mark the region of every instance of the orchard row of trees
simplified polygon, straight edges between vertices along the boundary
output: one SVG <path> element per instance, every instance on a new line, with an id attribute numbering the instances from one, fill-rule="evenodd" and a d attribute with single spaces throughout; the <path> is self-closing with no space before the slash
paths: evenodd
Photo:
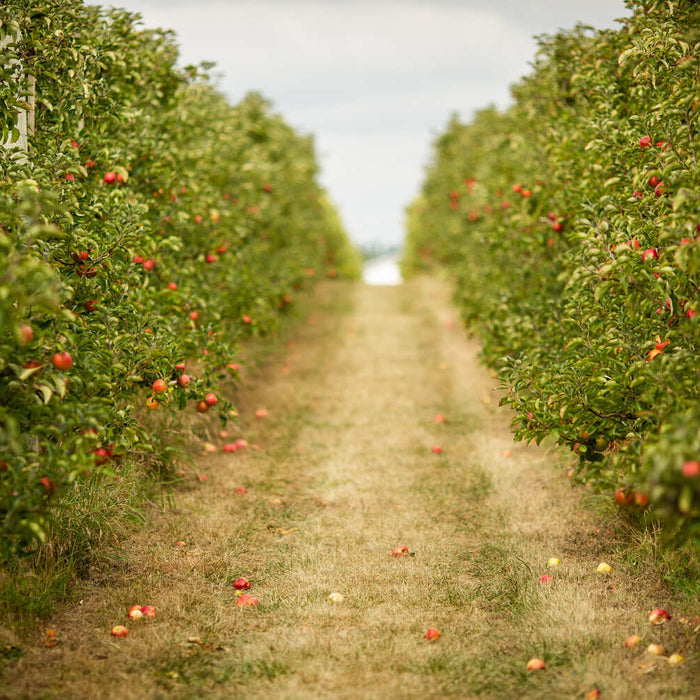
<path id="1" fill-rule="evenodd" d="M 533 72 L 513 88 L 514 105 L 505 112 L 485 108 L 467 125 L 454 118 L 435 144 L 434 156 L 421 191 L 409 209 L 405 275 L 437 262 L 452 270 L 465 322 L 482 338 L 484 359 L 498 369 L 515 413 L 513 425 L 517 439 L 541 441 L 549 437 L 580 455 L 579 477 L 644 517 L 664 519 L 667 531 L 700 541 L 700 67 L 700 7 L 687 0 L 627 0 L 633 13 L 618 30 L 595 31 L 583 26 L 542 39 Z"/>
<path id="2" fill-rule="evenodd" d="M 357 276 L 360 265 L 337 216 L 316 179 L 317 167 L 312 140 L 293 131 L 257 93 L 232 107 L 210 83 L 206 66 L 177 68 L 177 46 L 171 33 L 141 29 L 137 14 L 85 5 L 81 0 L 7 0 L 0 9 L 0 144 L 0 262 L 0 559 L 12 562 L 18 555 L 39 551 L 48 542 L 68 557 L 82 556 L 70 548 L 90 541 L 90 531 L 101 530 L 90 511 L 96 494 L 118 490 L 125 473 L 137 464 L 163 469 L 160 447 L 138 419 L 139 412 L 218 411 L 225 421 L 233 408 L 216 392 L 223 377 L 237 374 L 237 347 L 242 338 L 273 331 L 302 288 L 321 276 Z M 27 115 L 27 149 L 20 148 L 20 115 Z M 66 525 L 59 533 L 54 526 L 58 514 Z"/>

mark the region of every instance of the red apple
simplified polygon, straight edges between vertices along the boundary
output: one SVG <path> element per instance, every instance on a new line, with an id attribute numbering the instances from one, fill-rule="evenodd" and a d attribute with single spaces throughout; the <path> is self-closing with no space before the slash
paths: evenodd
<path id="1" fill-rule="evenodd" d="M 642 261 L 645 262 L 649 259 L 658 259 L 658 251 L 654 248 L 650 248 L 643 251 L 642 256 Z"/>
<path id="2" fill-rule="evenodd" d="M 197 404 L 196 410 L 201 413 L 205 413 L 210 410 L 209 409 L 209 405 L 204 401 L 199 401 Z"/>
<path id="3" fill-rule="evenodd" d="M 98 309 L 97 308 L 97 300 L 89 300 L 85 302 L 85 308 L 86 312 L 93 312 Z"/>
<path id="4" fill-rule="evenodd" d="M 659 181 L 658 177 L 654 175 L 649 178 L 648 184 L 652 187 L 656 187 L 658 185 Z"/>
<path id="5" fill-rule="evenodd" d="M 614 495 L 614 499 L 617 504 L 624 507 L 628 506 L 632 504 L 634 499 L 633 494 L 629 492 L 626 488 L 620 487 L 615 491 Z"/>
<path id="6" fill-rule="evenodd" d="M 182 374 L 177 380 L 178 385 L 183 388 L 188 386 L 189 385 L 191 381 L 189 376 L 185 374 Z"/>
<path id="7" fill-rule="evenodd" d="M 697 460 L 692 460 L 684 463 L 682 467 L 682 473 L 684 477 L 689 478 L 694 478 L 700 475 L 700 462 Z"/>
<path id="8" fill-rule="evenodd" d="M 655 187 L 654 192 L 656 196 L 657 197 L 661 197 L 665 189 L 665 185 L 663 181 L 660 181 Z"/>
<path id="9" fill-rule="evenodd" d="M 177 370 L 184 371 L 185 369 L 185 363 L 183 362 L 175 365 L 175 369 Z"/>
<path id="10" fill-rule="evenodd" d="M 148 271 L 149 271 L 153 270 L 156 265 L 156 261 L 152 259 L 145 259 L 143 263 L 143 267 Z"/>
<path id="11" fill-rule="evenodd" d="M 216 404 L 218 401 L 218 399 L 215 394 L 211 393 L 209 393 L 205 395 L 204 400 L 208 406 L 212 406 Z"/>
<path id="12" fill-rule="evenodd" d="M 161 379 L 158 379 L 153 382 L 152 388 L 154 392 L 158 394 L 163 393 L 167 391 L 168 387 L 165 381 Z"/>
<path id="13" fill-rule="evenodd" d="M 58 369 L 63 371 L 71 369 L 73 366 L 73 361 L 71 355 L 67 352 L 60 352 L 53 355 L 52 360 L 53 365 Z"/>
<path id="14" fill-rule="evenodd" d="M 107 463 L 109 459 L 109 453 L 105 448 L 101 447 L 93 450 L 94 460 L 95 465 L 99 466 Z"/>
<path id="15" fill-rule="evenodd" d="M 115 625 L 111 630 L 111 635 L 115 637 L 123 638 L 128 636 L 128 630 L 125 626 L 121 625 Z"/>
<path id="16" fill-rule="evenodd" d="M 407 547 L 403 545 L 397 545 L 392 551 L 392 556 L 396 557 L 407 556 L 409 555 L 409 551 Z"/>
<path id="17" fill-rule="evenodd" d="M 651 145 L 651 137 L 647 135 L 648 136 L 644 136 L 640 139 L 639 144 L 642 149 L 646 148 Z"/>
<path id="18" fill-rule="evenodd" d="M 113 183 L 117 180 L 117 176 L 115 172 L 113 171 L 109 171 L 105 173 L 104 178 L 104 183 L 109 184 Z"/>
<path id="19" fill-rule="evenodd" d="M 666 610 L 662 609 L 653 609 L 649 614 L 649 622 L 653 625 L 658 625 L 663 624 L 670 619 L 670 615 Z"/>
<path id="20" fill-rule="evenodd" d="M 33 328 L 29 325 L 23 324 L 19 326 L 19 332 L 22 344 L 28 344 L 33 339 L 34 333 Z"/>
<path id="21" fill-rule="evenodd" d="M 244 607 L 247 606 L 256 606 L 259 604 L 259 600 L 255 597 L 249 594 L 241 594 L 238 598 L 235 605 Z"/>
<path id="22" fill-rule="evenodd" d="M 252 318 L 248 315 L 247 314 L 243 314 L 242 317 L 243 322 L 247 324 L 249 324 L 252 322 Z"/>
<path id="23" fill-rule="evenodd" d="M 432 447 L 432 452 L 436 454 L 440 454 L 443 452 L 443 448 L 441 446 L 437 445 Z"/>
<path id="24" fill-rule="evenodd" d="M 440 638 L 441 634 L 438 629 L 433 628 L 429 628 L 424 635 L 423 638 L 430 641 L 436 640 Z"/>
<path id="25" fill-rule="evenodd" d="M 142 606 L 140 605 L 132 605 L 129 610 L 127 614 L 130 619 L 139 619 L 143 617 Z"/>
<path id="26" fill-rule="evenodd" d="M 167 288 L 172 291 L 176 291 L 178 288 L 177 284 L 174 282 L 170 282 L 167 284 Z"/>
<path id="27" fill-rule="evenodd" d="M 156 617 L 156 610 L 154 606 L 146 605 L 141 608 L 141 612 L 144 617 L 152 619 Z"/>
<path id="28" fill-rule="evenodd" d="M 192 311 L 191 313 L 190 311 L 189 317 L 191 320 L 196 322 L 197 321 L 199 317 L 199 313 L 196 311 Z"/>
<path id="29" fill-rule="evenodd" d="M 243 577 L 240 577 L 233 582 L 233 585 L 236 590 L 245 590 L 250 589 L 251 585 L 247 578 Z"/>
<path id="30" fill-rule="evenodd" d="M 641 637 L 636 634 L 632 634 L 625 640 L 624 645 L 626 648 L 635 649 L 641 641 Z"/>
<path id="31" fill-rule="evenodd" d="M 549 574 L 546 574 L 539 578 L 541 584 L 546 584 L 550 583 L 553 579 L 553 576 Z"/>
<path id="32" fill-rule="evenodd" d="M 546 669 L 546 665 L 544 661 L 538 658 L 533 658 L 528 661 L 526 668 L 528 672 L 544 670 Z"/>
<path id="33" fill-rule="evenodd" d="M 255 417 L 259 419 L 265 418 L 268 414 L 268 410 L 264 408 L 260 408 L 255 411 Z"/>

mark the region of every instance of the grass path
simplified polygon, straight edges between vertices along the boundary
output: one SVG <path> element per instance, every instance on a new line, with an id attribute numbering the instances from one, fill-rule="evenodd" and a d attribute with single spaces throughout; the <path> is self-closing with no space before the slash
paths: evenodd
<path id="1" fill-rule="evenodd" d="M 506 409 L 499 409 L 494 379 L 476 362 L 477 347 L 466 340 L 443 284 L 425 278 L 400 287 L 348 287 L 351 302 L 338 302 L 339 285 L 320 288 L 317 309 L 279 357 L 249 376 L 238 397 L 243 435 L 261 449 L 201 456 L 198 470 L 209 478 L 175 492 L 173 508 L 154 509 L 146 532 L 125 545 L 123 556 L 85 582 L 80 600 L 52 620 L 60 643 L 51 649 L 42 646 L 40 632 L 21 659 L 5 667 L 0 697 L 123 698 L 417 698 L 421 697 L 575 698 L 599 687 L 603 698 L 693 698 L 699 690 L 698 631 L 680 618 L 691 613 L 664 588 L 653 564 L 626 552 L 613 525 L 599 522 L 580 503 L 586 489 L 572 489 L 563 471 L 551 468 L 557 454 L 511 443 Z M 250 579 L 258 608 L 238 608 L 232 582 L 241 575 Z M 689 659 L 675 669 L 643 651 L 652 640 Z M 124 614 L 132 603 L 156 605 L 156 620 L 127 622 Z M 651 628 L 645 617 L 656 606 L 671 609 L 674 619 L 662 628 Z M 529 657 L 543 657 L 548 670 L 529 675 L 524 668 Z M 112 624 L 127 623 L 131 636 L 119 641 L 108 636 Z M 624 638 L 637 631 L 644 640 L 639 650 L 624 649 Z M 612 577 L 594 573 L 602 559 L 613 565 Z M 415 556 L 392 558 L 391 550 L 405 544 Z M 443 635 L 432 643 L 422 638 L 430 626 Z M 545 567 L 550 556 L 562 559 L 555 571 Z M 331 591 L 344 594 L 340 605 L 328 601 Z M 267 408 L 267 419 L 252 417 L 257 408 Z M 548 570 L 555 578 L 547 585 L 538 581 Z"/>

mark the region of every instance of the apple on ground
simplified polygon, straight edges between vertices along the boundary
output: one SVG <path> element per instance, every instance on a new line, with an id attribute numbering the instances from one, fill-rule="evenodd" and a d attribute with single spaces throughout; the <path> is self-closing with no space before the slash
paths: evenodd
<path id="1" fill-rule="evenodd" d="M 156 617 L 156 610 L 154 606 L 150 605 L 142 606 L 141 611 L 143 616 L 151 619 Z"/>
<path id="2" fill-rule="evenodd" d="M 343 602 L 344 598 L 343 594 L 342 594 L 338 592 L 333 592 L 328 595 L 328 600 L 333 603 L 338 604 Z"/>
<path id="3" fill-rule="evenodd" d="M 624 643 L 625 648 L 633 649 L 637 647 L 641 641 L 641 637 L 637 634 L 633 634 L 628 636 Z"/>
<path id="4" fill-rule="evenodd" d="M 665 654 L 665 650 L 663 646 L 659 644 L 653 643 L 648 645 L 647 652 L 653 655 L 658 656 L 662 656 Z"/>
<path id="5" fill-rule="evenodd" d="M 541 659 L 537 658 L 531 658 L 528 662 L 526 668 L 528 672 L 536 671 L 545 670 L 546 666 L 545 662 Z"/>
<path id="6" fill-rule="evenodd" d="M 597 573 L 604 574 L 608 574 L 612 572 L 612 567 L 608 564 L 605 562 L 601 562 L 596 569 Z"/>
<path id="7" fill-rule="evenodd" d="M 123 638 L 128 636 L 128 630 L 125 626 L 121 625 L 115 625 L 111 630 L 111 635 L 115 637 Z"/>
<path id="8" fill-rule="evenodd" d="M 259 599 L 249 594 L 243 594 L 237 598 L 236 604 L 237 606 L 246 607 L 253 607 L 259 605 Z"/>
<path id="9" fill-rule="evenodd" d="M 669 620 L 670 620 L 670 616 L 668 612 L 664 609 L 653 609 L 649 614 L 649 622 L 653 625 L 658 625 L 663 624 Z"/>
<path id="10" fill-rule="evenodd" d="M 244 577 L 240 577 L 233 582 L 233 585 L 236 590 L 250 589 L 251 585 L 248 579 Z"/>
<path id="11" fill-rule="evenodd" d="M 409 551 L 407 547 L 403 545 L 397 545 L 392 551 L 392 556 L 396 557 L 405 556 L 409 556 Z"/>
<path id="12" fill-rule="evenodd" d="M 128 612 L 128 617 L 131 619 L 139 619 L 143 617 L 142 606 L 140 605 L 132 605 Z"/>
<path id="13" fill-rule="evenodd" d="M 430 641 L 436 640 L 440 638 L 441 634 L 436 628 L 429 628 L 424 635 L 423 638 Z"/>

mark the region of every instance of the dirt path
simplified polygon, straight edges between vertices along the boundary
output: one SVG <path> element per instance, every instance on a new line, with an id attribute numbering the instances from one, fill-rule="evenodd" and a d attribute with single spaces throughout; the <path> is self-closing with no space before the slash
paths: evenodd
<path id="1" fill-rule="evenodd" d="M 499 408 L 494 379 L 476 362 L 477 347 L 465 339 L 443 283 L 422 279 L 402 287 L 349 287 L 351 302 L 338 302 L 339 285 L 323 287 L 318 294 L 319 309 L 299 331 L 286 352 L 249 380 L 238 399 L 245 438 L 261 448 L 202 457 L 199 468 L 209 478 L 175 495 L 176 508 L 155 512 L 146 534 L 125 546 L 124 558 L 86 583 L 80 601 L 54 620 L 60 644 L 50 650 L 38 644 L 5 671 L 2 697 L 245 698 L 583 697 L 597 686 L 603 698 L 696 697 L 698 659 L 673 667 L 643 650 L 652 641 L 690 657 L 698 638 L 691 625 L 676 619 L 679 603 L 670 599 L 652 568 L 627 556 L 608 529 L 581 508 L 581 489 L 571 489 L 563 471 L 551 468 L 558 455 L 511 443 L 507 410 Z M 238 607 L 232 582 L 242 575 L 250 579 L 259 607 Z M 156 620 L 128 622 L 124 614 L 132 603 L 156 605 Z M 675 620 L 652 629 L 645 618 L 654 607 L 670 607 Z M 544 658 L 548 670 L 529 675 L 524 667 L 531 656 Z M 111 639 L 109 629 L 123 622 L 131 629 L 128 639 Z M 639 650 L 624 649 L 624 638 L 637 631 L 644 639 Z M 415 555 L 394 559 L 390 551 L 402 543 Z M 603 559 L 614 567 L 611 577 L 595 573 Z M 432 643 L 422 637 L 430 626 L 442 635 Z M 340 604 L 327 600 L 332 591 L 345 596 Z M 257 408 L 267 408 L 267 419 L 252 418 Z M 550 556 L 562 560 L 556 569 L 546 568 Z M 548 572 L 554 580 L 539 583 Z"/>

